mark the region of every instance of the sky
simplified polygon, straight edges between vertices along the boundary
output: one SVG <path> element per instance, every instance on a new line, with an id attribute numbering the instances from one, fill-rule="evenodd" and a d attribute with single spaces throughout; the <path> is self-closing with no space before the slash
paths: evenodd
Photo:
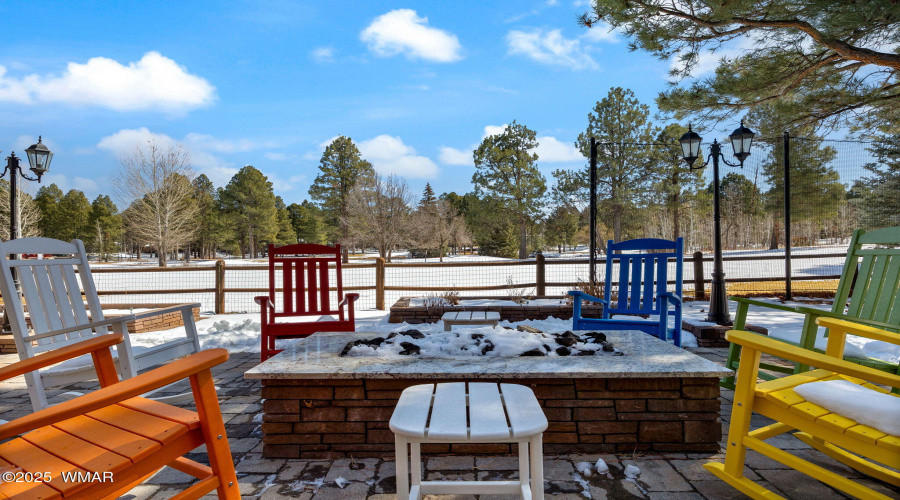
<path id="1" fill-rule="evenodd" d="M 0 49 L 0 150 L 24 157 L 24 150 L 41 135 L 55 155 L 45 182 L 83 191 L 91 200 L 99 194 L 113 194 L 111 182 L 122 157 L 152 138 L 164 144 L 182 144 L 191 154 L 193 168 L 222 188 L 244 164 L 260 168 L 288 204 L 307 199 L 324 148 L 336 135 L 350 136 L 379 173 L 401 175 L 418 194 L 429 181 L 437 192 L 470 192 L 474 168 L 471 151 L 484 137 L 514 120 L 537 132 L 540 169 L 549 180 L 553 169 L 581 167 L 586 163 L 572 144 L 586 125 L 592 106 L 614 86 L 628 87 L 655 112 L 654 97 L 665 88 L 669 64 L 642 52 L 628 52 L 626 40 L 606 27 L 580 28 L 574 19 L 588 8 L 586 0 L 408 2 L 380 1 L 342 3 L 274 1 L 32 2 L 5 0 L 0 5 L 5 37 Z M 694 76 L 711 71 L 715 65 L 703 63 Z"/>

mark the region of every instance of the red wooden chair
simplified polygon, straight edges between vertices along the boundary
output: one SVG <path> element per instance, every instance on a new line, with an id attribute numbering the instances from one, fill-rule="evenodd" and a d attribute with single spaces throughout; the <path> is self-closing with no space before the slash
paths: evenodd
<path id="1" fill-rule="evenodd" d="M 355 332 L 354 313 L 354 303 L 360 296 L 355 293 L 343 294 L 341 264 L 341 245 L 333 247 L 314 244 L 299 244 L 276 247 L 270 244 L 268 248 L 269 266 L 269 279 L 268 296 L 255 297 L 255 302 L 261 305 L 261 361 L 265 360 L 282 351 L 275 348 L 275 340 L 279 338 L 304 338 L 321 331 Z M 337 313 L 339 320 L 310 322 L 275 322 L 277 318 L 330 315 Z M 329 267 L 333 262 L 336 270 L 336 300 L 332 301 L 330 294 Z M 280 290 L 282 299 L 281 310 L 276 310 L 276 294 Z M 343 310 L 347 305 L 347 316 Z M 339 300 L 335 307 L 331 305 Z"/>

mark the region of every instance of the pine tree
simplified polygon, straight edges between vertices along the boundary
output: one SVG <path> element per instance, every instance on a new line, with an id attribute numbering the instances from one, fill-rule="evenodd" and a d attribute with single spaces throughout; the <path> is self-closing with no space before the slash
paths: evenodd
<path id="1" fill-rule="evenodd" d="M 691 170 L 682 159 L 682 153 L 678 140 L 688 129 L 677 124 L 670 124 L 663 129 L 656 138 L 655 142 L 668 146 L 659 146 L 653 151 L 660 174 L 650 192 L 651 196 L 664 208 L 671 223 L 671 238 L 676 239 L 684 235 L 681 228 L 682 215 L 692 199 L 696 199 L 696 193 L 703 188 L 703 173 L 701 169 Z M 689 247 L 691 241 L 688 236 L 685 247 Z"/>
<path id="2" fill-rule="evenodd" d="M 575 144 L 586 158 L 590 158 L 590 140 L 592 136 L 598 143 L 597 152 L 598 213 L 603 214 L 603 221 L 612 228 L 614 241 L 621 241 L 632 234 L 638 232 L 642 224 L 636 215 L 637 201 L 647 198 L 655 182 L 659 180 L 661 168 L 654 157 L 654 150 L 642 144 L 652 143 L 661 131 L 651 123 L 649 107 L 639 101 L 631 90 L 617 87 L 610 89 L 606 97 L 596 103 L 588 118 L 587 130 L 578 136 Z M 564 180 L 578 186 L 587 197 L 589 166 L 582 171 L 563 175 Z"/>
<path id="3" fill-rule="evenodd" d="M 59 228 L 60 232 L 58 238 L 64 241 L 69 241 L 76 239 L 89 240 L 92 233 L 90 222 L 91 208 L 91 204 L 82 191 L 72 189 L 61 200 L 57 206 L 55 216 L 59 222 Z"/>
<path id="4" fill-rule="evenodd" d="M 538 215 L 542 204 L 542 197 L 546 189 L 546 182 L 536 165 L 539 156 L 532 152 L 538 145 L 535 132 L 513 121 L 502 133 L 485 138 L 473 154 L 476 171 L 472 179 L 477 195 L 491 197 L 500 200 L 504 211 L 517 219 L 519 228 L 519 259 L 527 258 L 527 223 Z"/>
<path id="5" fill-rule="evenodd" d="M 866 164 L 865 168 L 873 175 L 865 178 L 868 184 L 868 188 L 863 195 L 864 204 L 863 220 L 867 229 L 876 229 L 900 225 L 900 134 L 889 137 L 885 137 L 875 143 L 870 150 L 879 162 Z"/>
<path id="6" fill-rule="evenodd" d="M 89 220 L 89 226 L 92 231 L 89 242 L 90 246 L 94 252 L 98 253 L 101 260 L 109 260 L 110 254 L 117 251 L 118 244 L 121 240 L 123 223 L 121 215 L 118 213 L 118 209 L 109 196 L 105 195 L 99 195 L 91 204 Z"/>
<path id="7" fill-rule="evenodd" d="M 225 239 L 223 234 L 226 230 L 217 197 L 217 192 L 213 184 L 206 175 L 200 174 L 193 182 L 194 191 L 193 196 L 196 202 L 198 212 L 197 217 L 197 229 L 195 242 L 199 249 L 198 254 L 200 258 L 214 258 L 216 249 Z"/>
<path id="8" fill-rule="evenodd" d="M 288 206 L 288 210 L 291 224 L 300 242 L 304 243 L 321 244 L 325 244 L 327 239 L 327 235 L 325 226 L 322 215 L 314 204 L 306 200 L 300 204 L 294 203 Z"/>
<path id="9" fill-rule="evenodd" d="M 697 0 L 595 0 L 590 2 L 591 11 L 581 18 L 581 24 L 590 26 L 602 20 L 594 29 L 615 29 L 629 38 L 632 49 L 643 49 L 665 61 L 672 61 L 671 87 L 656 99 L 662 112 L 673 112 L 678 119 L 690 114 L 712 122 L 732 118 L 735 112 L 773 102 L 784 111 L 779 129 L 790 128 L 799 124 L 819 124 L 829 127 L 869 125 L 883 128 L 886 133 L 896 133 L 900 128 L 900 96 L 896 88 L 900 67 L 900 54 L 895 49 L 898 27 L 898 4 L 891 0 L 845 1 L 817 0 L 718 1 Z M 721 50 L 729 42 L 741 42 L 736 55 L 721 57 L 712 75 L 702 78 L 686 78 L 714 50 Z"/>
<path id="10" fill-rule="evenodd" d="M 41 218 L 38 226 L 42 235 L 49 238 L 61 239 L 62 235 L 62 231 L 61 220 L 56 217 L 56 209 L 64 194 L 56 184 L 51 184 L 47 186 L 42 186 L 38 189 L 35 200 L 41 214 Z"/>
<path id="11" fill-rule="evenodd" d="M 309 189 L 310 196 L 319 206 L 326 218 L 326 222 L 331 230 L 332 240 L 341 243 L 346 243 L 349 237 L 349 229 L 345 223 L 348 215 L 347 208 L 348 197 L 351 190 L 357 182 L 368 182 L 374 175 L 374 170 L 371 164 L 362 158 L 358 149 L 351 139 L 341 135 L 327 146 L 321 158 L 319 167 L 320 172 Z M 345 245 L 343 258 L 344 262 L 348 261 L 348 250 Z"/>
<path id="12" fill-rule="evenodd" d="M 234 175 L 222 193 L 222 201 L 227 210 L 235 216 L 236 221 L 245 232 L 250 258 L 257 258 L 258 243 L 265 241 L 274 241 L 278 231 L 278 221 L 275 196 L 273 192 L 272 184 L 263 173 L 249 164 Z"/>
<path id="13" fill-rule="evenodd" d="M 276 196 L 275 200 L 277 223 L 278 228 L 274 243 L 279 246 L 295 244 L 298 243 L 297 233 L 292 225 L 291 216 L 286 205 L 280 196 Z"/>

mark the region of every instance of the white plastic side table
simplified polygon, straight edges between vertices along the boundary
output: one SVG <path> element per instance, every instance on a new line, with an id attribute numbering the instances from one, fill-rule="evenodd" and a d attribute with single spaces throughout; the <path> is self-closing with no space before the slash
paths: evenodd
<path id="1" fill-rule="evenodd" d="M 542 435 L 548 424 L 545 416 L 533 392 L 527 387 L 515 384 L 461 383 L 426 384 L 409 387 L 403 391 L 390 421 L 390 428 L 395 435 L 397 498 L 401 500 L 420 500 L 424 494 L 520 494 L 523 499 L 543 500 L 543 468 Z M 519 481 L 422 481 L 420 445 L 424 443 L 517 443 L 519 452 Z"/>

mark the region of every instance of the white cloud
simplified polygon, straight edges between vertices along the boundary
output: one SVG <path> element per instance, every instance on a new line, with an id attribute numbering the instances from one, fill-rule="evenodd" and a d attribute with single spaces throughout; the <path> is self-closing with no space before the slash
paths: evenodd
<path id="1" fill-rule="evenodd" d="M 286 161 L 290 158 L 288 155 L 283 153 L 278 153 L 268 152 L 264 154 L 265 159 L 266 158 L 273 161 Z"/>
<path id="2" fill-rule="evenodd" d="M 559 0 L 548 0 L 545 2 L 547 6 L 555 6 L 559 4 Z"/>
<path id="3" fill-rule="evenodd" d="M 218 187 L 224 187 L 238 171 L 234 162 L 227 160 L 217 155 L 240 153 L 271 147 L 276 144 L 270 141 L 255 141 L 247 139 L 218 139 L 208 134 L 188 133 L 181 141 L 162 133 L 155 133 L 144 127 L 136 129 L 124 129 L 101 139 L 97 145 L 97 149 L 106 150 L 118 157 L 130 154 L 136 147 L 144 145 L 149 141 L 155 141 L 164 147 L 181 145 L 190 153 L 191 165 L 198 173 L 204 174 Z M 281 153 L 269 151 L 263 156 L 274 161 Z M 282 183 L 282 189 L 287 190 L 292 188 L 290 181 Z"/>
<path id="4" fill-rule="evenodd" d="M 0 101 L 30 104 L 36 102 L 61 102 L 74 105 L 106 107 L 118 111 L 159 110 L 169 112 L 181 112 L 211 104 L 215 99 L 215 88 L 204 78 L 191 74 L 182 66 L 156 52 L 148 52 L 138 61 L 123 65 L 116 61 L 105 57 L 93 57 L 83 64 L 70 62 L 61 76 L 28 75 L 20 79 L 6 76 L 6 68 L 0 66 Z"/>
<path id="5" fill-rule="evenodd" d="M 413 148 L 403 143 L 401 138 L 383 134 L 368 140 L 363 141 L 358 144 L 359 149 L 365 159 L 371 162 L 378 173 L 388 175 L 397 175 L 412 178 L 435 178 L 438 172 L 438 167 L 433 161 L 426 157 L 417 155 Z"/>
<path id="6" fill-rule="evenodd" d="M 448 165 L 469 165 L 473 164 L 472 149 L 468 150 L 463 150 L 445 146 L 440 147 L 439 159 L 441 163 Z"/>
<path id="7" fill-rule="evenodd" d="M 78 177 L 70 178 L 64 174 L 51 173 L 45 174 L 42 178 L 41 186 L 46 186 L 51 184 L 55 184 L 65 193 L 73 189 L 82 191 L 89 200 L 92 200 L 101 193 L 100 184 L 108 185 L 108 180 L 104 178 L 93 179 L 91 178 Z"/>
<path id="8" fill-rule="evenodd" d="M 334 62 L 334 57 L 335 49 L 329 45 L 325 47 L 318 47 L 313 49 L 310 53 L 310 57 L 316 62 L 321 63 L 325 63 Z"/>
<path id="9" fill-rule="evenodd" d="M 753 48 L 756 43 L 750 36 L 744 36 L 728 42 L 714 52 L 707 50 L 702 51 L 698 53 L 696 64 L 691 72 L 691 77 L 696 78 L 713 73 L 719 65 L 722 58 L 726 58 L 731 59 L 739 56 L 749 49 Z M 676 56 L 671 58 L 670 68 L 673 69 L 682 65 L 677 54 Z"/>
<path id="10" fill-rule="evenodd" d="M 109 136 L 103 137 L 97 145 L 98 148 L 109 151 L 118 156 L 126 155 L 134 151 L 136 147 L 146 145 L 149 141 L 154 141 L 164 147 L 173 146 L 179 142 L 165 134 L 151 132 L 147 127 L 142 127 L 138 129 L 123 129 Z"/>
<path id="11" fill-rule="evenodd" d="M 522 55 L 537 62 L 554 66 L 567 67 L 574 70 L 599 69 L 598 65 L 586 51 L 580 39 L 568 39 L 564 37 L 559 29 L 545 31 L 539 28 L 528 32 L 517 30 L 510 31 L 507 35 L 508 54 L 515 55 Z"/>
<path id="12" fill-rule="evenodd" d="M 428 26 L 428 18 L 418 16 L 415 10 L 407 9 L 397 9 L 377 17 L 360 35 L 361 40 L 366 43 L 370 51 L 381 57 L 387 57 L 403 54 L 410 59 L 421 59 L 434 62 L 450 63 L 462 59 L 462 48 L 456 35 L 443 30 Z"/>
<path id="13" fill-rule="evenodd" d="M 582 161 L 584 158 L 580 151 L 571 144 L 563 142 L 551 136 L 541 136 L 536 138 L 539 144 L 536 150 L 540 162 L 557 163 Z"/>
<path id="14" fill-rule="evenodd" d="M 561 141 L 551 136 L 540 136 L 536 138 L 538 145 L 535 152 L 539 155 L 539 162 L 554 163 L 562 163 L 582 161 L 584 157 L 573 145 Z M 446 146 L 440 147 L 439 161 L 447 165 L 473 165 L 472 154 L 479 144 L 476 144 L 467 149 L 458 149 Z M 485 125 L 481 141 L 490 136 L 501 134 L 507 129 L 508 123 L 503 125 Z"/>
<path id="15" fill-rule="evenodd" d="M 508 124 L 498 125 L 500 126 L 489 125 L 484 127 L 484 132 L 482 136 L 482 140 L 487 137 L 502 134 L 508 128 Z"/>

